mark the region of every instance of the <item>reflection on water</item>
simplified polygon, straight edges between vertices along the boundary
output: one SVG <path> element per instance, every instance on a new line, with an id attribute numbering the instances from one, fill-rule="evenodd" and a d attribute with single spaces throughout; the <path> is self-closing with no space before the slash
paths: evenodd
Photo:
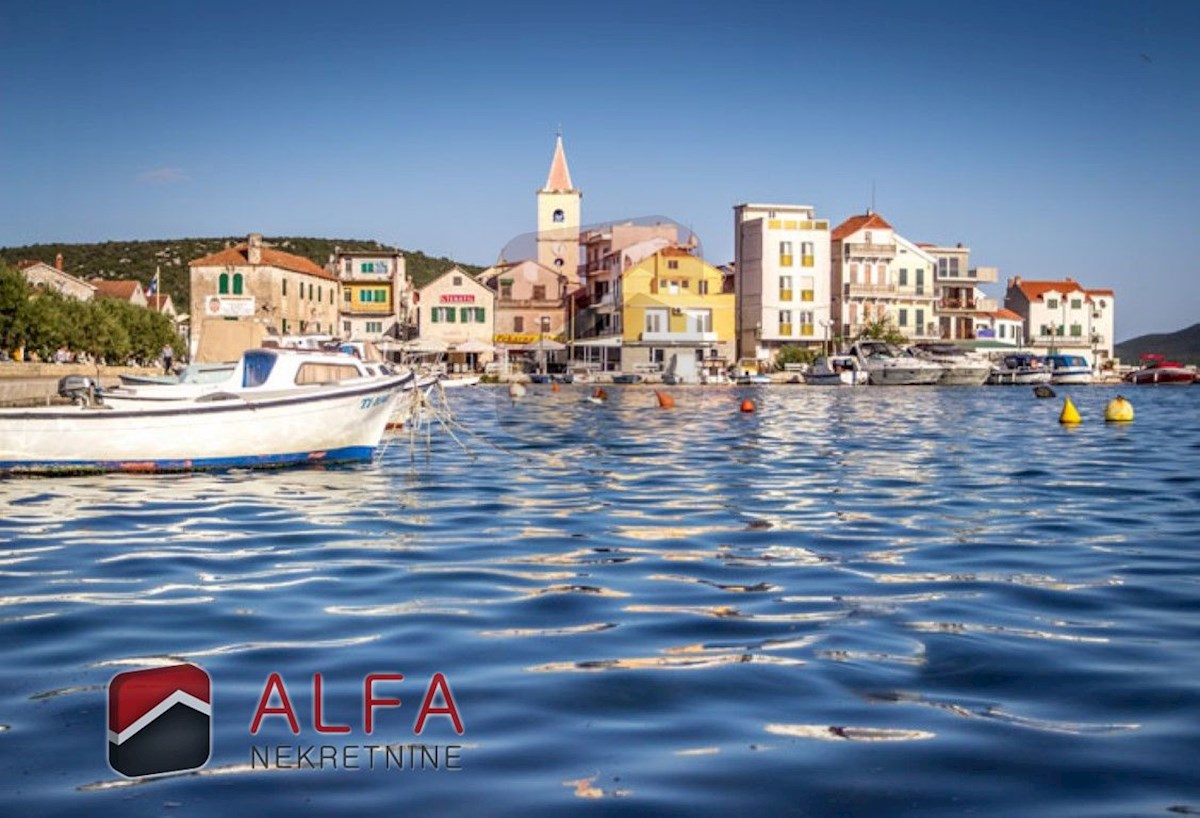
<path id="1" fill-rule="evenodd" d="M 1189 716 L 1200 708 L 1200 513 L 1200 390 L 1138 391 L 1135 425 L 1061 428 L 1056 408 L 1018 389 L 757 389 L 755 414 L 738 412 L 742 389 L 677 389 L 675 409 L 659 410 L 652 389 L 612 389 L 606 404 L 588 403 L 586 390 L 536 388 L 516 403 L 498 389 L 453 393 L 457 426 L 388 448 L 378 465 L 278 472 L 12 480 L 0 484 L 0 648 L 0 753 L 18 787 L 8 794 L 4 813 L 150 811 L 203 815 L 269 800 L 280 811 L 330 814 L 395 808 L 395 771 L 291 771 L 287 788 L 247 762 L 249 718 L 267 675 L 280 672 L 307 715 L 313 673 L 323 673 L 332 718 L 356 725 L 365 673 L 447 674 L 466 724 L 461 772 L 403 772 L 404 804 L 414 813 L 485 803 L 497 814 L 556 815 L 595 799 L 643 812 L 887 813 L 900 801 L 914 812 L 1117 814 L 1191 810 L 1200 800 L 1193 762 L 1200 741 Z M 205 770 L 150 780 L 119 780 L 104 764 L 105 683 L 117 671 L 182 662 L 200 663 L 214 681 L 214 756 Z M 1071 396 L 1088 418 L 1098 417 L 1112 390 L 1092 388 Z M 421 681 L 399 693 L 412 720 Z M 318 741 L 306 719 L 299 741 Z"/>

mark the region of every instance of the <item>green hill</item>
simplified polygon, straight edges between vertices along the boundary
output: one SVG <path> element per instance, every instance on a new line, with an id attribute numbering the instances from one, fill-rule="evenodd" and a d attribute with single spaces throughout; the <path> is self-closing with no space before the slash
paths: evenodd
<path id="1" fill-rule="evenodd" d="M 1115 355 L 1125 364 L 1136 364 L 1141 355 L 1151 353 L 1163 354 L 1169 359 L 1183 363 L 1200 365 L 1200 323 L 1173 333 L 1149 334 L 1118 343 L 1115 348 Z"/>
<path id="2" fill-rule="evenodd" d="M 100 243 L 40 244 L 0 248 L 0 260 L 12 266 L 23 260 L 37 260 L 53 265 L 57 254 L 63 254 L 65 271 L 80 278 L 136 279 L 146 286 L 159 268 L 164 292 L 170 294 L 178 310 L 186 312 L 189 301 L 189 262 L 221 250 L 229 244 L 245 242 L 246 236 L 235 237 L 195 238 L 138 241 L 113 241 Z M 281 250 L 305 257 L 324 267 L 336 246 L 343 250 L 391 252 L 396 249 L 372 240 L 297 237 L 263 237 L 266 243 Z M 419 251 L 399 250 L 405 255 L 408 274 L 419 288 L 456 264 L 470 273 L 479 272 L 483 267 L 461 263 L 445 257 L 431 257 Z"/>

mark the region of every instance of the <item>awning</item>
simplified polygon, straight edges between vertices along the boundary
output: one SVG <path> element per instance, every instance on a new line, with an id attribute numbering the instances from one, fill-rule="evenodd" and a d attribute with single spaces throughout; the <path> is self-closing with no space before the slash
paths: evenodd
<path id="1" fill-rule="evenodd" d="M 536 352 L 540 351 L 549 352 L 563 351 L 567 348 L 565 344 L 549 339 L 538 340 L 518 347 L 519 350 Z"/>
<path id="2" fill-rule="evenodd" d="M 407 351 L 414 352 L 445 352 L 449 346 L 445 342 L 439 339 L 427 338 L 420 338 L 409 341 L 400 348 Z"/>
<path id="3" fill-rule="evenodd" d="M 476 339 L 471 339 L 463 343 L 457 344 L 452 351 L 460 353 L 477 353 L 492 352 L 495 348 L 491 345 Z"/>
<path id="4" fill-rule="evenodd" d="M 618 348 L 622 346 L 623 342 L 623 338 L 614 336 L 614 337 L 595 338 L 580 340 L 575 340 L 573 343 L 575 347 L 599 348 Z"/>

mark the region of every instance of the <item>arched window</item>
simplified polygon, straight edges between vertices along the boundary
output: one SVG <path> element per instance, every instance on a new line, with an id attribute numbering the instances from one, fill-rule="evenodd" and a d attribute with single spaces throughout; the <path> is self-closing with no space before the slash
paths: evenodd
<path id="1" fill-rule="evenodd" d="M 221 273 L 219 277 L 218 294 L 228 294 L 229 290 L 229 275 L 226 273 Z"/>
<path id="2" fill-rule="evenodd" d="M 240 272 L 233 275 L 233 294 L 240 295 L 243 293 L 243 276 Z"/>
<path id="3" fill-rule="evenodd" d="M 559 223 L 564 222 L 565 218 L 564 210 L 560 209 L 556 209 L 552 214 L 552 218 L 554 222 Z"/>

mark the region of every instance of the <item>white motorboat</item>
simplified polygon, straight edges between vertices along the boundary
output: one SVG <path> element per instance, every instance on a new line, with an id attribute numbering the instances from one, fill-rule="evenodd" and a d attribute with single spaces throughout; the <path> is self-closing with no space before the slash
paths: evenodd
<path id="1" fill-rule="evenodd" d="M 0 410 L 0 472 L 49 473 L 92 471 L 173 471 L 276 466 L 369 460 L 377 448 L 398 396 L 413 379 L 412 373 L 373 375 L 352 366 L 358 361 L 351 356 L 255 349 L 247 351 L 235 369 L 236 388 L 165 401 L 143 402 L 132 409 L 122 409 L 87 399 L 92 387 L 85 379 L 73 376 L 79 383 L 73 391 L 60 385 L 60 393 L 77 399 L 77 405 Z"/>
<path id="2" fill-rule="evenodd" d="M 864 339 L 857 342 L 851 346 L 847 354 L 856 358 L 860 366 L 869 374 L 871 384 L 880 385 L 924 385 L 936 383 L 942 376 L 943 368 L 932 362 L 904 354 L 898 347 L 881 340 Z"/>
<path id="3" fill-rule="evenodd" d="M 860 365 L 856 357 L 849 355 L 833 355 L 818 359 L 804 375 L 804 382 L 811 385 L 830 385 L 834 386 L 843 385 L 865 385 L 869 383 L 869 375 Z"/>
<path id="4" fill-rule="evenodd" d="M 1083 356 L 1064 354 L 1052 354 L 1044 357 L 1043 362 L 1050 372 L 1051 382 L 1056 385 L 1084 385 L 1092 383 L 1093 375 L 1091 367 Z"/>
<path id="5" fill-rule="evenodd" d="M 1028 353 L 1013 353 L 1004 356 L 999 363 L 994 365 L 986 383 L 994 385 L 1035 385 L 1050 384 L 1051 374 L 1049 368 L 1043 366 L 1038 356 Z"/>
<path id="6" fill-rule="evenodd" d="M 942 369 L 942 374 L 937 383 L 941 385 L 965 385 L 980 386 L 986 381 L 992 369 L 991 364 L 987 359 L 952 344 L 940 343 L 918 343 L 909 348 L 916 357 L 938 364 Z"/>

